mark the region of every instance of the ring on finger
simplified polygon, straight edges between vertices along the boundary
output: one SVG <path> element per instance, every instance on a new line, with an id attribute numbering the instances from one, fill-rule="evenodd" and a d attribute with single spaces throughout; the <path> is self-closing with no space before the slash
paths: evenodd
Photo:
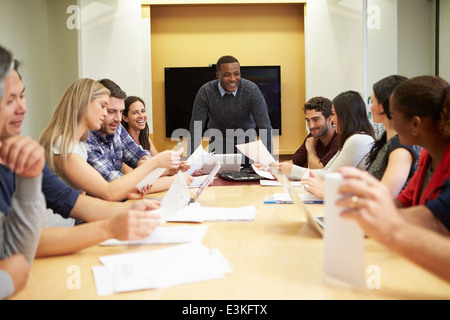
<path id="1" fill-rule="evenodd" d="M 350 208 L 355 209 L 357 207 L 357 203 L 359 199 L 358 196 L 354 195 L 351 197 Z"/>

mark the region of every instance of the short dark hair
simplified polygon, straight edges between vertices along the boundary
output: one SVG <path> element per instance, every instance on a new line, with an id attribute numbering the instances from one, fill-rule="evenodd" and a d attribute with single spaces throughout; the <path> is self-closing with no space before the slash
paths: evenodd
<path id="1" fill-rule="evenodd" d="M 216 66 L 216 70 L 218 73 L 221 69 L 221 64 L 232 63 L 238 63 L 239 65 L 239 61 L 234 57 L 229 55 L 225 55 L 218 59 Z"/>
<path id="2" fill-rule="evenodd" d="M 331 100 L 321 96 L 317 96 L 310 99 L 305 103 L 303 107 L 303 111 L 306 113 L 307 110 L 314 110 L 318 112 L 321 112 L 325 118 L 326 119 L 327 119 L 331 116 L 332 108 L 332 104 Z"/>
<path id="3" fill-rule="evenodd" d="M 19 61 L 15 59 L 13 62 L 13 67 L 15 71 L 16 71 L 18 75 L 20 80 L 22 80 L 22 77 L 19 71 L 20 66 L 21 68 L 22 63 Z"/>
<path id="4" fill-rule="evenodd" d="M 4 48 L 0 46 L 0 99 L 2 98 L 4 91 L 4 80 L 11 70 L 12 62 L 13 57 L 12 56 L 11 52 Z"/>
<path id="5" fill-rule="evenodd" d="M 125 99 L 128 97 L 127 96 L 126 92 L 121 89 L 115 82 L 109 79 L 103 79 L 98 81 L 111 92 L 111 95 L 109 96 L 121 99 Z"/>
<path id="6" fill-rule="evenodd" d="M 2 81 L 11 70 L 11 66 L 13 61 L 13 58 L 11 52 L 7 50 L 7 49 L 0 46 L 0 81 Z"/>

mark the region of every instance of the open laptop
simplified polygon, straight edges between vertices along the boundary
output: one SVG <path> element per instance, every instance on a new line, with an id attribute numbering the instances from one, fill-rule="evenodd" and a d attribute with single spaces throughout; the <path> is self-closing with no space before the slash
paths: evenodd
<path id="1" fill-rule="evenodd" d="M 220 164 L 216 164 L 207 177 L 202 183 L 193 197 L 191 197 L 189 203 L 191 203 L 196 202 L 205 189 L 211 184 L 214 179 L 214 178 L 221 168 L 222 165 Z"/>
<path id="2" fill-rule="evenodd" d="M 219 173 L 223 171 L 240 171 L 242 163 L 242 154 L 213 154 L 211 159 L 203 166 L 202 170 L 202 174 L 208 174 L 214 169 L 217 164 L 220 164 L 221 166 Z"/>
<path id="3" fill-rule="evenodd" d="M 295 189 L 291 184 L 287 176 L 279 172 L 272 175 L 276 176 L 275 177 L 281 184 L 285 190 L 290 196 L 293 202 L 297 207 L 306 217 L 308 222 L 319 234 L 323 236 L 324 230 L 324 216 L 314 216 L 303 202 L 299 196 Z"/>

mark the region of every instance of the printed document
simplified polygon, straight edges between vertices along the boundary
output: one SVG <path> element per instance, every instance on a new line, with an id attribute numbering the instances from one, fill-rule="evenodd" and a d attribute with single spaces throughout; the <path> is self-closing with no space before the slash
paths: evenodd
<path id="1" fill-rule="evenodd" d="M 161 217 L 161 223 L 165 223 L 178 211 L 185 207 L 190 201 L 190 197 L 187 185 L 182 173 L 178 172 L 175 180 L 163 198 L 161 202 L 160 208 L 154 211 L 155 213 L 159 213 Z"/>
<path id="2" fill-rule="evenodd" d="M 261 140 L 257 140 L 249 143 L 236 145 L 239 151 L 249 158 L 255 162 L 267 167 L 272 163 L 276 161 L 271 154 L 264 145 Z"/>
<path id="3" fill-rule="evenodd" d="M 142 181 L 138 183 L 136 187 L 137 187 L 140 192 L 144 187 L 154 184 L 153 183 L 167 170 L 164 168 L 157 168 L 148 174 Z"/>
<path id="4" fill-rule="evenodd" d="M 96 289 L 99 296 L 111 295 L 115 293 L 151 289 L 155 289 L 169 287 L 182 284 L 224 278 L 226 274 L 232 272 L 230 264 L 222 255 L 219 250 L 206 248 L 203 244 L 196 242 L 192 243 L 179 245 L 164 249 L 148 251 L 127 253 L 100 257 L 99 259 L 102 265 L 92 267 Z"/>
<path id="5" fill-rule="evenodd" d="M 190 165 L 190 169 L 186 170 L 186 174 L 191 175 L 197 170 L 201 170 L 204 165 L 212 158 L 212 154 L 206 152 L 202 146 L 201 144 L 191 155 L 187 160 L 186 162 Z"/>
<path id="6" fill-rule="evenodd" d="M 267 171 L 258 169 L 255 165 L 252 165 L 252 170 L 253 168 L 254 172 L 263 177 L 267 179 L 271 179 L 274 180 L 275 178 L 274 176 Z"/>

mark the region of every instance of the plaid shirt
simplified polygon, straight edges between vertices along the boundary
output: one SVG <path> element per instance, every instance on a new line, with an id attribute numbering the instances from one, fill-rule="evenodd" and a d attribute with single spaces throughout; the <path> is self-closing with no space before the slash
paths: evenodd
<path id="1" fill-rule="evenodd" d="M 91 131 L 87 140 L 86 143 L 88 151 L 88 163 L 93 167 L 109 182 L 123 176 L 122 162 L 126 164 L 133 169 L 137 167 L 137 164 L 140 158 L 144 156 L 151 156 L 149 152 L 145 150 L 133 140 L 126 130 L 122 125 L 119 125 L 114 135 L 108 135 L 105 137 L 98 131 Z"/>

